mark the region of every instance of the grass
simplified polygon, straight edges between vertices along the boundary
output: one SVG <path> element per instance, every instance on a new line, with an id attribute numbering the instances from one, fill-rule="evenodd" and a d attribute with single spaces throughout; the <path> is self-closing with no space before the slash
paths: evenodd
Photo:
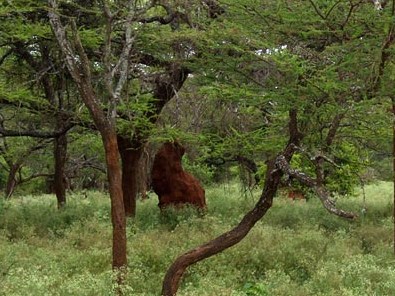
<path id="1" fill-rule="evenodd" d="M 197 264 L 188 270 L 183 280 L 179 295 L 197 296 L 220 295 L 228 296 L 275 295 L 395 295 L 395 273 L 392 236 L 392 184 L 380 182 L 366 187 L 366 212 L 362 214 L 363 203 L 361 195 L 338 198 L 338 206 L 361 213 L 357 221 L 346 221 L 327 213 L 316 198 L 305 202 L 289 200 L 283 197 L 277 197 L 273 207 L 242 242 L 220 254 Z M 70 196 L 67 207 L 61 211 L 57 211 L 55 197 L 51 195 L 17 197 L 8 202 L 0 201 L 0 295 L 113 295 L 111 264 L 111 228 L 108 197 L 98 192 L 89 192 L 87 196 L 76 194 Z M 243 196 L 235 184 L 206 189 L 209 212 L 204 216 L 189 208 L 179 211 L 170 210 L 160 215 L 155 197 L 139 202 L 136 219 L 128 221 L 128 273 L 124 295 L 159 295 L 164 273 L 176 256 L 187 250 L 211 239 L 236 225 L 259 197 L 259 192 L 254 192 L 253 196 Z"/>

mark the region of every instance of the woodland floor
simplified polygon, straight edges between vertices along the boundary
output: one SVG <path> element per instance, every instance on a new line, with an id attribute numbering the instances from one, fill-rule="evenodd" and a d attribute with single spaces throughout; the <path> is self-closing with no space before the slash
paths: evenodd
<path id="1" fill-rule="evenodd" d="M 366 214 L 361 213 L 363 205 L 362 194 L 338 199 L 338 205 L 346 209 L 359 212 L 360 216 L 357 221 L 346 221 L 331 215 L 324 210 L 317 199 L 306 201 L 293 201 L 281 196 L 276 198 L 274 206 L 245 239 L 238 245 L 189 269 L 183 281 L 179 295 L 214 296 L 227 295 L 337 295 L 395 295 L 395 259 L 392 240 L 392 184 L 382 182 L 366 186 Z M 107 195 L 96 192 L 86 192 L 86 199 L 83 194 L 73 194 L 64 210 L 57 212 L 54 195 L 14 197 L 10 202 L 0 202 L 0 295 L 113 295 L 111 265 L 111 224 L 109 218 L 109 201 Z M 124 295 L 159 295 L 164 274 L 173 259 L 179 254 L 218 235 L 234 226 L 253 205 L 261 192 L 255 191 L 252 196 L 242 194 L 237 185 L 222 185 L 206 189 L 209 212 L 203 216 L 190 209 L 185 209 L 180 212 L 169 211 L 164 214 L 159 213 L 156 196 L 144 201 L 139 201 L 137 218 L 128 222 L 128 273 Z"/>

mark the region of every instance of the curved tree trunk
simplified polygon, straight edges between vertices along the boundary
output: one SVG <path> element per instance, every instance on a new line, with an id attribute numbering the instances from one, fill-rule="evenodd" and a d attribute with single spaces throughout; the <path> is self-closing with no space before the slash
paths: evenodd
<path id="1" fill-rule="evenodd" d="M 228 248 L 240 242 L 249 232 L 253 227 L 266 213 L 268 209 L 272 206 L 272 202 L 278 188 L 283 172 L 277 168 L 277 162 L 282 156 L 285 160 L 290 161 L 295 151 L 295 147 L 299 145 L 301 135 L 298 130 L 297 121 L 297 111 L 292 109 L 289 113 L 290 118 L 289 123 L 289 131 L 290 135 L 288 144 L 282 153 L 268 162 L 264 188 L 260 198 L 253 209 L 245 215 L 241 221 L 236 227 L 207 243 L 185 253 L 177 258 L 168 270 L 163 281 L 162 291 L 162 295 L 167 296 L 171 296 L 176 295 L 181 279 L 185 271 L 189 266 L 223 251 Z"/>
<path id="2" fill-rule="evenodd" d="M 142 154 L 142 144 L 131 140 L 125 137 L 118 135 L 118 148 L 122 161 L 122 182 L 123 196 L 125 211 L 126 216 L 134 217 L 136 212 L 136 198 L 139 190 L 139 186 L 138 182 L 137 173 L 138 164 Z"/>
<path id="3" fill-rule="evenodd" d="M 55 139 L 54 144 L 54 157 L 55 161 L 54 180 L 54 189 L 56 196 L 58 209 L 64 207 L 66 203 L 66 181 L 65 166 L 67 154 L 67 135 L 63 134 Z"/>
<path id="4" fill-rule="evenodd" d="M 211 241 L 185 253 L 176 259 L 167 272 L 164 279 L 162 289 L 162 295 L 169 296 L 176 295 L 181 279 L 186 269 L 191 265 L 216 254 L 240 242 L 249 232 L 256 223 L 265 215 L 267 211 L 272 205 L 273 199 L 279 186 L 282 177 L 285 173 L 297 177 L 299 181 L 314 187 L 322 202 L 326 209 L 332 213 L 345 218 L 354 219 L 357 215 L 337 209 L 332 201 L 329 200 L 328 193 L 326 189 L 316 180 L 312 179 L 305 174 L 289 168 L 289 163 L 294 153 L 298 148 L 302 135 L 298 130 L 297 119 L 297 111 L 293 109 L 289 113 L 289 141 L 283 152 L 278 155 L 269 161 L 266 174 L 264 188 L 260 198 L 253 209 L 245 215 L 239 224 L 234 228 Z"/>
<path id="5" fill-rule="evenodd" d="M 261 197 L 253 209 L 245 215 L 241 222 L 236 227 L 213 240 L 186 253 L 177 258 L 168 270 L 163 281 L 162 295 L 169 296 L 176 295 L 180 281 L 186 269 L 191 265 L 216 254 L 240 242 L 249 232 L 252 228 L 265 214 L 272 205 L 273 198 L 275 195 L 282 175 L 281 171 L 275 169 L 275 160 L 271 160 L 268 166 L 265 185 Z"/>

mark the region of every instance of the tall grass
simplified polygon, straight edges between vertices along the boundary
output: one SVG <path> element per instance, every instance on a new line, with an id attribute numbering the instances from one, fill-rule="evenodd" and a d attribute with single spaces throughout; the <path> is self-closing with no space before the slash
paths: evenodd
<path id="1" fill-rule="evenodd" d="M 366 212 L 361 212 L 364 206 L 361 195 L 338 198 L 338 206 L 361 213 L 359 219 L 351 222 L 331 215 L 324 210 L 318 200 L 292 201 L 280 196 L 275 199 L 274 206 L 242 242 L 220 254 L 197 264 L 188 270 L 181 287 L 179 295 L 389 295 L 395 295 L 395 258 L 392 253 L 392 185 L 388 183 L 378 183 L 366 187 Z M 8 202 L 0 201 L 0 295 L 113 295 L 111 264 L 111 228 L 108 197 L 98 192 L 89 192 L 87 196 L 76 194 L 70 196 L 67 207 L 61 211 L 57 211 L 54 195 L 19 197 Z M 206 189 L 208 211 L 204 215 L 190 208 L 177 211 L 171 209 L 160 214 L 155 195 L 144 201 L 139 201 L 136 219 L 128 221 L 128 273 L 124 295 L 159 295 L 164 274 L 167 268 L 179 254 L 211 239 L 236 225 L 247 211 L 252 208 L 260 193 L 255 191 L 252 196 L 242 194 L 236 185 L 225 185 Z"/>

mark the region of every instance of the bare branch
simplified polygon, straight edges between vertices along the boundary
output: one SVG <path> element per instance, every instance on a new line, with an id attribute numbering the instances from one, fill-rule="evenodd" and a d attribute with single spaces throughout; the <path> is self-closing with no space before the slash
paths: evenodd
<path id="1" fill-rule="evenodd" d="M 32 180 L 33 179 L 41 177 L 51 177 L 55 175 L 51 173 L 36 173 L 38 174 L 33 174 L 25 178 L 20 178 L 18 183 L 20 184 L 25 183 Z"/>
<path id="2" fill-rule="evenodd" d="M 77 60 L 78 60 L 77 56 L 74 52 L 71 45 L 67 39 L 65 29 L 61 23 L 60 18 L 56 11 L 58 7 L 57 0 L 48 0 L 49 6 L 49 13 L 48 11 L 49 20 L 54 31 L 54 33 L 63 52 L 65 57 L 67 66 L 73 78 L 76 82 L 81 83 L 80 71 L 78 69 Z"/>
<path id="3" fill-rule="evenodd" d="M 313 0 L 309 0 L 310 3 L 313 7 L 316 12 L 321 18 L 325 20 L 326 19 L 326 15 L 325 17 L 316 5 Z"/>
<path id="4" fill-rule="evenodd" d="M 347 212 L 341 209 L 337 209 L 333 200 L 331 200 L 329 191 L 325 187 L 318 183 L 313 179 L 302 172 L 291 168 L 288 162 L 282 154 L 276 159 L 276 167 L 280 169 L 283 173 L 288 175 L 296 179 L 301 183 L 309 187 L 314 189 L 322 203 L 325 208 L 331 213 L 344 218 L 350 219 L 354 219 L 358 216 L 351 212 Z"/>
<path id="5" fill-rule="evenodd" d="M 163 3 L 158 4 L 158 5 L 163 7 L 166 11 L 167 15 L 165 16 L 152 16 L 154 17 L 135 19 L 139 22 L 143 23 L 147 23 L 158 22 L 164 25 L 169 24 L 174 20 L 177 15 L 177 13 L 173 11 L 173 10 L 170 5 L 167 5 Z M 146 8 L 148 9 L 152 7 L 153 6 Z"/>
<path id="6" fill-rule="evenodd" d="M 134 5 L 130 4 L 129 11 L 125 25 L 125 44 L 119 60 L 117 64 L 112 71 L 113 77 L 115 73 L 119 72 L 120 77 L 114 91 L 114 99 L 118 100 L 121 92 L 127 80 L 128 73 L 129 67 L 129 59 L 132 47 L 135 37 L 133 34 L 132 26 L 133 12 L 133 6 Z"/>
<path id="7" fill-rule="evenodd" d="M 75 124 L 73 123 L 69 123 L 62 128 L 63 129 L 52 131 L 30 130 L 9 130 L 5 129 L 1 124 L 0 127 L 0 135 L 6 137 L 17 137 L 24 136 L 36 138 L 41 138 L 46 139 L 55 138 L 68 132 Z"/>
<path id="8" fill-rule="evenodd" d="M 9 50 L 5 52 L 5 53 L 0 59 L 0 66 L 2 65 L 5 60 L 13 51 L 14 50 L 10 49 Z"/>
<path id="9" fill-rule="evenodd" d="M 341 0 L 340 0 L 335 3 L 334 4 L 328 11 L 325 16 L 325 20 L 326 19 L 330 16 L 331 13 L 338 4 L 341 3 Z"/>

